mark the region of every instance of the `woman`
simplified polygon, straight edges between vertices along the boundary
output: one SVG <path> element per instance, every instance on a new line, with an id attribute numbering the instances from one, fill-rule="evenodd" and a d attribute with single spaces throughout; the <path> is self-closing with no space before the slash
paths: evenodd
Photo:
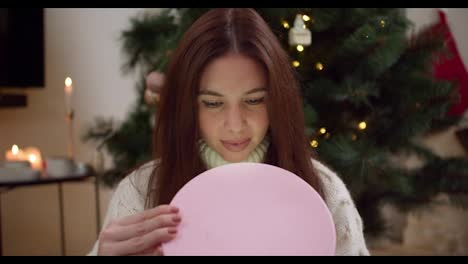
<path id="1" fill-rule="evenodd" d="M 336 255 L 369 255 L 364 239 L 362 222 L 348 191 L 338 176 L 319 162 L 312 158 L 304 129 L 304 117 L 299 86 L 288 56 L 264 20 L 253 9 L 213 9 L 202 16 L 189 28 L 172 56 L 161 95 L 154 136 L 155 148 L 155 161 L 146 164 L 122 180 L 116 189 L 109 206 L 103 229 L 90 255 L 162 255 L 160 244 L 177 237 L 177 225 L 182 221 L 177 209 L 168 205 L 178 190 L 192 178 L 206 170 L 228 163 L 245 161 L 262 162 L 280 167 L 295 173 L 308 183 L 323 197 L 331 212 L 336 226 L 337 240 Z"/>

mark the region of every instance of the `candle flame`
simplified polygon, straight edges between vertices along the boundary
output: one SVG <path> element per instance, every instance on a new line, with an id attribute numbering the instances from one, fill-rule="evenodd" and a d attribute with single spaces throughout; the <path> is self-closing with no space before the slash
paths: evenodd
<path id="1" fill-rule="evenodd" d="M 69 77 L 67 77 L 65 81 L 65 84 L 67 87 L 72 85 L 72 79 Z"/>
<path id="2" fill-rule="evenodd" d="M 37 159 L 36 155 L 32 154 L 30 154 L 29 157 L 29 161 L 32 163 L 34 163 Z"/>
<path id="3" fill-rule="evenodd" d="M 12 147 L 12 151 L 13 155 L 17 155 L 19 151 L 19 149 L 17 145 L 13 145 Z"/>
<path id="4" fill-rule="evenodd" d="M 65 91 L 67 94 L 71 94 L 72 90 L 73 90 L 72 85 L 72 79 L 69 77 L 67 77 L 65 81 Z"/>

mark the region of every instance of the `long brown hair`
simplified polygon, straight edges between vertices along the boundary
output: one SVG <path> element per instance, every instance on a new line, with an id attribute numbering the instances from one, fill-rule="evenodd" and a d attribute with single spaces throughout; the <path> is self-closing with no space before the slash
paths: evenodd
<path id="1" fill-rule="evenodd" d="M 197 175 L 207 170 L 200 157 L 197 141 L 200 137 L 198 122 L 198 111 L 197 98 L 200 80 L 204 68 L 212 61 L 229 52 L 236 52 L 247 56 L 259 62 L 265 69 L 268 83 L 267 91 L 268 95 L 267 106 L 270 123 L 268 134 L 270 138 L 270 146 L 267 153 L 265 163 L 280 167 L 298 175 L 322 195 L 322 191 L 311 161 L 312 156 L 305 133 L 303 106 L 296 74 L 285 51 L 276 37 L 261 16 L 254 9 L 212 9 L 200 17 L 185 33 L 179 45 L 172 55 L 166 74 L 165 84 L 161 91 L 160 104 L 157 112 L 154 139 L 154 151 L 157 162 L 150 179 L 147 195 L 147 208 L 169 203 L 179 189 Z"/>

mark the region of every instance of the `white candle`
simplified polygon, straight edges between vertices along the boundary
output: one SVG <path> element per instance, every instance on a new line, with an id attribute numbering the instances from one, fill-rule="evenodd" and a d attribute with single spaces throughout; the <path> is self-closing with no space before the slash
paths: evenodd
<path id="1" fill-rule="evenodd" d="M 66 112 L 67 114 L 71 113 L 72 109 L 71 102 L 73 88 L 72 83 L 72 79 L 69 77 L 68 76 L 65 80 L 65 89 L 64 87 L 65 93 L 65 100 Z"/>
<path id="2" fill-rule="evenodd" d="M 12 146 L 11 150 L 7 151 L 5 155 L 6 161 L 23 161 L 27 160 L 27 159 L 23 150 L 21 150 L 16 144 Z"/>
<path id="3" fill-rule="evenodd" d="M 43 164 L 41 155 L 40 151 L 37 148 L 31 147 L 24 149 L 25 154 L 33 169 L 40 170 L 44 169 L 43 168 Z"/>

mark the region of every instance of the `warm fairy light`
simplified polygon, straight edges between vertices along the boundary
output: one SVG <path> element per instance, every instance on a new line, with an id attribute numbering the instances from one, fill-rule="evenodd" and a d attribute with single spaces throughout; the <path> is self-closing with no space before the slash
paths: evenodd
<path id="1" fill-rule="evenodd" d="M 294 61 L 293 60 L 292 65 L 297 68 L 298 67 L 300 66 L 300 62 L 298 61 Z"/>
<path id="2" fill-rule="evenodd" d="M 304 50 L 304 47 L 301 45 L 297 45 L 297 49 L 300 53 L 301 52 Z"/>
<path id="3" fill-rule="evenodd" d="M 321 69 L 322 71 L 324 67 L 322 63 L 321 62 L 317 62 L 315 66 L 317 70 L 321 71 Z"/>
<path id="4" fill-rule="evenodd" d="M 381 27 L 385 27 L 385 21 L 384 20 L 380 20 L 380 23 Z"/>
<path id="5" fill-rule="evenodd" d="M 363 130 L 366 129 L 367 125 L 366 122 L 363 121 L 358 124 L 359 129 Z"/>
<path id="6" fill-rule="evenodd" d="M 283 21 L 282 24 L 285 29 L 289 29 L 290 27 L 289 23 L 287 21 Z"/>
<path id="7" fill-rule="evenodd" d="M 327 131 L 325 130 L 327 129 L 323 127 L 319 129 L 319 131 L 321 134 L 325 134 Z"/>
<path id="8" fill-rule="evenodd" d="M 308 15 L 304 15 L 303 14 L 302 19 L 307 22 L 308 20 L 309 22 L 310 18 Z"/>
<path id="9" fill-rule="evenodd" d="M 310 143 L 310 144 L 313 148 L 317 148 L 318 146 L 318 141 L 316 140 L 312 140 Z"/>

